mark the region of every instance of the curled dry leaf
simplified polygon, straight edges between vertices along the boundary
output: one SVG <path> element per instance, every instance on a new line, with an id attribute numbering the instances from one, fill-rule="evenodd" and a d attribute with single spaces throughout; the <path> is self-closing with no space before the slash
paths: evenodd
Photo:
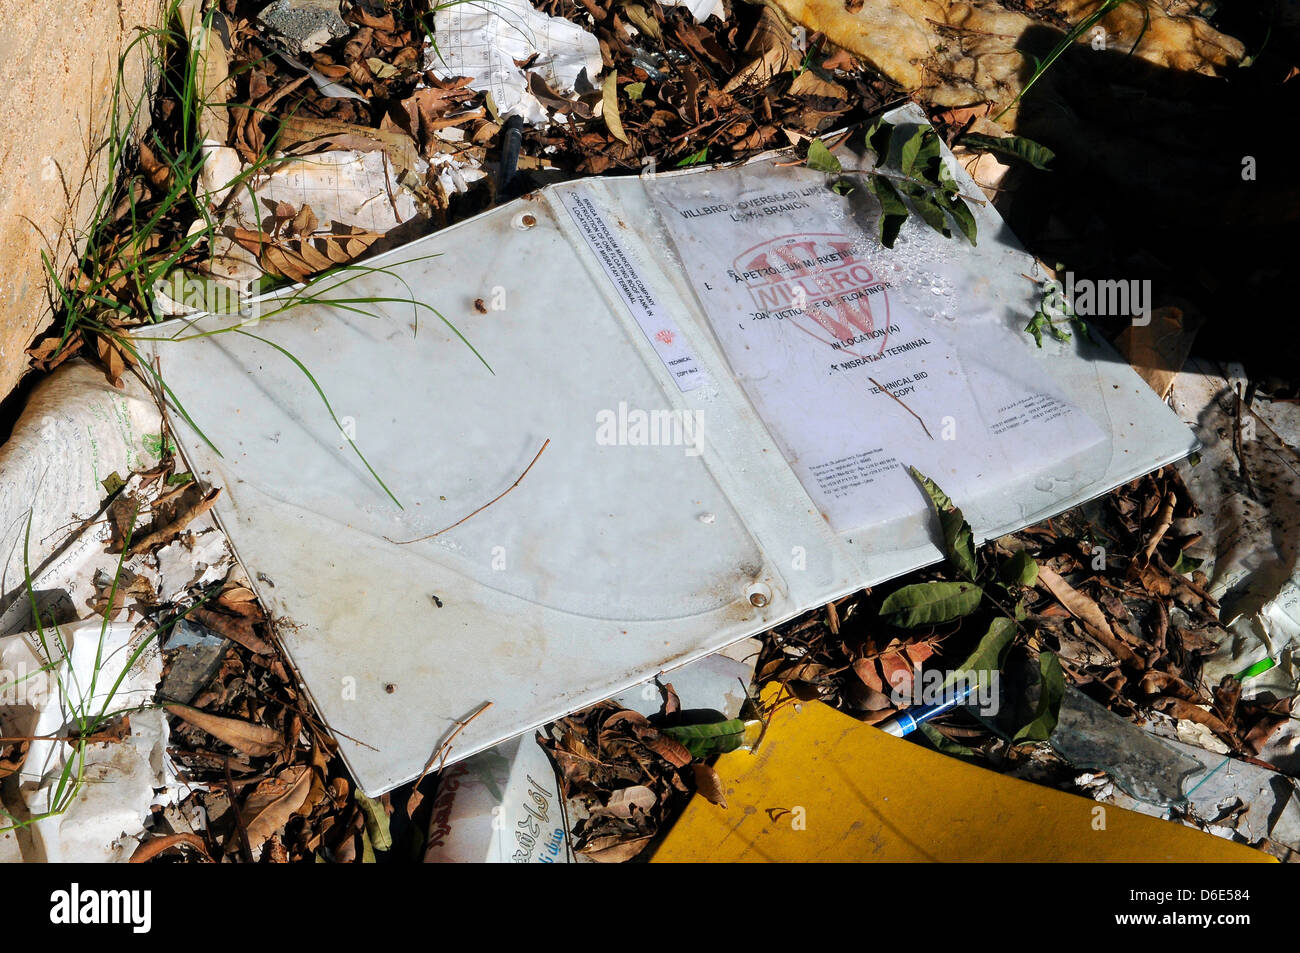
<path id="1" fill-rule="evenodd" d="M 136 555 L 148 551 L 158 545 L 169 542 L 179 536 L 192 521 L 212 507 L 220 495 L 221 487 L 212 489 L 178 514 L 174 520 L 167 525 L 151 532 L 131 544 L 130 555 Z"/>
<path id="2" fill-rule="evenodd" d="M 283 749 L 285 743 L 279 732 L 274 729 L 258 724 L 210 714 L 200 710 L 174 704 L 164 706 L 168 712 L 197 727 L 223 742 L 254 757 L 271 755 Z"/>
<path id="3" fill-rule="evenodd" d="M 1081 621 L 1089 634 L 1123 661 L 1133 663 L 1139 661 L 1134 652 L 1116 636 L 1104 614 L 1095 601 L 1072 587 L 1055 571 L 1044 565 L 1040 565 L 1038 581 L 1077 618 Z"/>
<path id="4" fill-rule="evenodd" d="M 141 842 L 130 858 L 129 863 L 145 863 L 162 853 L 171 849 L 186 846 L 198 851 L 207 861 L 212 862 L 205 843 L 198 835 L 186 832 L 154 837 Z"/>
<path id="5" fill-rule="evenodd" d="M 630 818 L 635 810 L 645 814 L 658 803 L 658 796 L 646 785 L 636 785 L 631 787 L 618 789 L 611 794 L 606 804 L 593 810 L 592 814 L 604 814 L 623 819 Z"/>
<path id="6" fill-rule="evenodd" d="M 221 635 L 238 643 L 257 655 L 269 655 L 273 653 L 272 647 L 255 633 L 253 621 L 247 618 L 224 615 L 211 610 L 200 608 L 193 613 L 196 620 Z"/>
<path id="7" fill-rule="evenodd" d="M 648 844 L 654 835 L 648 835 L 625 840 L 616 835 L 608 835 L 595 838 L 582 848 L 581 852 L 591 860 L 603 863 L 621 863 L 636 857 Z"/>
<path id="8" fill-rule="evenodd" d="M 693 765 L 695 783 L 698 793 L 714 804 L 718 805 L 725 809 L 727 804 L 721 780 L 717 772 L 712 766 L 702 763 Z"/>
<path id="9" fill-rule="evenodd" d="M 652 741 L 648 742 L 648 747 L 674 766 L 680 768 L 690 763 L 693 759 L 689 750 L 678 742 L 664 735 L 660 735 Z"/>
<path id="10" fill-rule="evenodd" d="M 30 745 L 30 741 L 24 740 L 0 746 L 0 780 L 19 771 L 25 761 Z"/>
<path id="11" fill-rule="evenodd" d="M 251 850 L 256 850 L 273 834 L 285 825 L 307 798 L 311 788 L 311 769 L 306 765 L 295 765 L 287 768 L 276 777 L 264 780 L 255 787 L 246 800 L 241 814 Z"/>

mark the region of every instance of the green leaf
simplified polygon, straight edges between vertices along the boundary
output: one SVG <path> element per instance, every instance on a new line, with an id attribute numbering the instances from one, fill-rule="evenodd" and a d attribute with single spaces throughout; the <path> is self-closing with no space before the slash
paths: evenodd
<path id="1" fill-rule="evenodd" d="M 961 574 L 971 581 L 975 580 L 977 571 L 972 531 L 961 511 L 945 493 L 931 480 L 913 467 L 908 470 L 929 498 L 937 513 L 943 538 L 945 554 Z"/>
<path id="2" fill-rule="evenodd" d="M 1204 559 L 1187 556 L 1184 552 L 1180 552 L 1178 559 L 1172 568 L 1172 572 L 1180 574 L 1190 574 L 1203 564 Z"/>
<path id="3" fill-rule="evenodd" d="M 1024 137 L 1012 136 L 999 138 L 972 133 L 968 133 L 959 140 L 964 145 L 975 150 L 993 152 L 1017 158 L 1041 170 L 1050 171 L 1048 165 L 1055 157 L 1054 153 L 1045 146 Z"/>
<path id="4" fill-rule="evenodd" d="M 871 175 L 866 178 L 866 186 L 881 204 L 882 210 L 878 228 L 880 241 L 887 248 L 892 248 L 901 228 L 909 213 L 907 206 L 888 180 L 876 175 Z"/>
<path id="5" fill-rule="evenodd" d="M 101 483 L 106 493 L 111 496 L 117 493 L 126 483 L 115 470 L 107 476 Z"/>
<path id="6" fill-rule="evenodd" d="M 675 166 L 679 168 L 693 166 L 707 162 L 708 156 L 708 148 L 706 144 L 703 148 L 679 161 Z"/>
<path id="7" fill-rule="evenodd" d="M 832 183 L 831 190 L 838 195 L 845 196 L 850 195 L 856 188 L 855 184 L 849 179 L 845 178 L 841 178 Z"/>
<path id="8" fill-rule="evenodd" d="M 913 628 L 944 623 L 973 613 L 979 607 L 983 594 L 979 587 L 970 582 L 929 582 L 909 585 L 897 590 L 883 601 L 880 612 L 882 619 L 891 624 L 905 628 Z"/>
<path id="9" fill-rule="evenodd" d="M 953 217 L 963 235 L 973 246 L 977 244 L 977 225 L 973 214 L 963 199 L 953 193 L 935 192 L 934 197 L 936 203 Z"/>
<path id="10" fill-rule="evenodd" d="M 945 687 L 955 681 L 959 673 L 969 673 L 973 674 L 983 672 L 992 673 L 1001 671 L 1004 656 L 1016 632 L 1016 625 L 1010 618 L 1000 617 L 994 619 L 977 647 L 963 663 L 951 672 L 945 682 Z"/>
<path id="11" fill-rule="evenodd" d="M 941 753 L 971 761 L 980 761 L 977 752 L 948 738 L 931 725 L 927 723 L 921 723 L 919 728 L 931 745 Z"/>
<path id="12" fill-rule="evenodd" d="M 676 726 L 661 729 L 662 733 L 686 747 L 693 757 L 700 759 L 736 750 L 747 742 L 747 736 L 755 735 L 754 727 L 762 728 L 758 721 L 747 722 L 738 718 L 714 723 Z"/>
<path id="13" fill-rule="evenodd" d="M 827 173 L 838 173 L 842 171 L 842 165 L 838 159 L 832 155 L 821 139 L 813 139 L 809 146 L 807 157 L 807 168 Z"/>
<path id="14" fill-rule="evenodd" d="M 1012 740 L 1016 743 L 1048 740 L 1057 724 L 1061 701 L 1065 690 L 1063 672 L 1057 656 L 1048 650 L 1039 654 L 1040 682 L 1040 690 L 1038 702 L 1032 720 L 1018 731 Z"/>
<path id="15" fill-rule="evenodd" d="M 392 847 L 392 840 L 387 812 L 381 803 L 370 798 L 357 788 L 354 793 L 356 800 L 364 815 L 365 831 L 370 843 L 377 851 L 389 851 Z"/>
<path id="16" fill-rule="evenodd" d="M 900 153 L 900 168 L 903 174 L 911 178 L 917 178 L 918 174 L 915 167 L 922 148 L 925 128 L 918 126 L 913 133 L 902 145 Z"/>
<path id="17" fill-rule="evenodd" d="M 1001 575 L 1004 581 L 1010 584 L 1026 586 L 1034 586 L 1038 576 L 1038 565 L 1031 555 L 1025 550 L 1019 550 L 1006 561 L 1001 568 Z"/>
<path id="18" fill-rule="evenodd" d="M 894 129 L 893 125 L 882 119 L 878 119 L 867 131 L 865 137 L 865 145 L 876 153 L 877 165 L 883 164 L 888 157 L 891 139 Z"/>
<path id="19" fill-rule="evenodd" d="M 939 139 L 933 129 L 927 126 L 920 126 L 903 145 L 900 157 L 900 166 L 903 173 L 910 178 L 927 180 L 932 184 L 937 186 L 941 184 L 940 178 L 942 174 L 941 151 Z"/>
<path id="20" fill-rule="evenodd" d="M 173 473 L 167 477 L 165 483 L 169 486 L 178 486 L 187 484 L 193 481 L 193 474 L 189 472 L 184 472 L 180 473 Z"/>
<path id="21" fill-rule="evenodd" d="M 638 101 L 643 97 L 646 86 L 645 81 L 628 84 L 624 87 L 624 91 L 630 101 Z"/>
<path id="22" fill-rule="evenodd" d="M 1047 317 L 1039 310 L 1033 317 L 1024 330 L 1033 336 L 1038 348 L 1042 349 L 1043 345 L 1042 329 L 1050 323 Z"/>
<path id="23" fill-rule="evenodd" d="M 909 195 L 913 206 L 927 224 L 946 238 L 951 238 L 951 231 L 947 217 L 935 199 L 934 195 L 918 185 L 914 188 L 905 188 Z"/>

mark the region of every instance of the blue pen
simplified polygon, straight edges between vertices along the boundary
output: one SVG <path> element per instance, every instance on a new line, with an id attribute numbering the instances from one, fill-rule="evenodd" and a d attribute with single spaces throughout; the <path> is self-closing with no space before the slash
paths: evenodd
<path id="1" fill-rule="evenodd" d="M 937 704 L 915 707 L 904 710 L 878 724 L 877 727 L 896 737 L 904 737 L 915 731 L 919 725 L 938 715 L 949 711 L 962 704 L 975 692 L 979 685 L 976 680 L 970 680 L 967 684 L 954 688 L 950 697 Z"/>

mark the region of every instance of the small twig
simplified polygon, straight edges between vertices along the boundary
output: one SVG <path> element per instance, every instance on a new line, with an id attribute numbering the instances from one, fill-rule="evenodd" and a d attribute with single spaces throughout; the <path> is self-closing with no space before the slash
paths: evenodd
<path id="1" fill-rule="evenodd" d="M 964 27 L 953 26 L 928 17 L 925 18 L 927 22 L 939 28 L 964 33 L 1001 38 L 1012 39 L 1020 39 L 1017 35 L 995 33 Z"/>
<path id="2" fill-rule="evenodd" d="M 385 539 L 398 545 L 406 545 L 431 539 L 449 531 L 459 526 L 498 501 L 519 485 L 535 464 L 549 444 L 551 438 L 547 438 L 532 460 L 516 480 L 504 491 L 466 516 L 454 523 L 436 532 L 414 539 L 403 541 L 397 541 L 385 536 Z"/>
<path id="3" fill-rule="evenodd" d="M 897 403 L 920 423 L 928 437 L 932 440 L 934 439 L 928 428 L 921 417 L 918 415 L 899 398 L 878 382 L 873 378 L 870 377 L 867 379 L 883 393 L 887 395 Z"/>
<path id="4" fill-rule="evenodd" d="M 493 702 L 487 701 L 463 720 L 456 720 L 456 726 L 432 754 L 421 773 L 412 786 L 416 790 L 432 768 L 435 762 L 439 762 L 437 770 L 441 771 L 450 752 L 452 742 L 465 727 L 486 710 L 492 706 Z"/>
<path id="5" fill-rule="evenodd" d="M 253 859 L 251 848 L 246 829 L 242 816 L 240 806 L 237 801 L 234 783 L 230 768 L 230 760 L 228 756 L 224 760 L 224 767 L 228 793 L 239 839 L 241 849 L 247 862 L 252 863 Z"/>
<path id="6" fill-rule="evenodd" d="M 1242 421 L 1243 401 L 1239 390 L 1234 386 L 1233 393 L 1235 404 L 1234 408 L 1233 435 L 1233 447 L 1247 492 L 1251 499 L 1258 499 L 1257 495 L 1245 457 L 1242 440 Z"/>

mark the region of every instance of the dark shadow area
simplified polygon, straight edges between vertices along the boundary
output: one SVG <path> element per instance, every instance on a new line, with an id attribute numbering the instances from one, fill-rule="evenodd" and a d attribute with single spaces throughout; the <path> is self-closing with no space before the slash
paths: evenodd
<path id="1" fill-rule="evenodd" d="M 1205 321 L 1192 352 L 1218 361 L 1243 361 L 1252 377 L 1293 378 L 1300 342 L 1279 319 L 1290 314 L 1284 288 L 1298 243 L 1300 196 L 1287 122 L 1300 113 L 1300 77 L 1286 80 L 1297 58 L 1295 36 L 1284 33 L 1273 3 L 1238 3 L 1218 27 L 1243 41 L 1254 62 L 1219 78 L 1156 67 L 1118 48 L 1099 51 L 1080 43 L 1064 54 L 1022 101 L 1018 133 L 1045 144 L 1057 154 L 1051 171 L 1026 174 L 1003 211 L 1010 226 L 1031 251 L 1050 264 L 1061 263 L 1079 279 L 1152 281 L 1153 306 L 1174 305 Z M 1027 32 L 1020 48 L 1042 58 L 1060 36 L 1045 28 Z M 1115 317 L 1094 319 L 1112 340 L 1128 321 Z"/>

